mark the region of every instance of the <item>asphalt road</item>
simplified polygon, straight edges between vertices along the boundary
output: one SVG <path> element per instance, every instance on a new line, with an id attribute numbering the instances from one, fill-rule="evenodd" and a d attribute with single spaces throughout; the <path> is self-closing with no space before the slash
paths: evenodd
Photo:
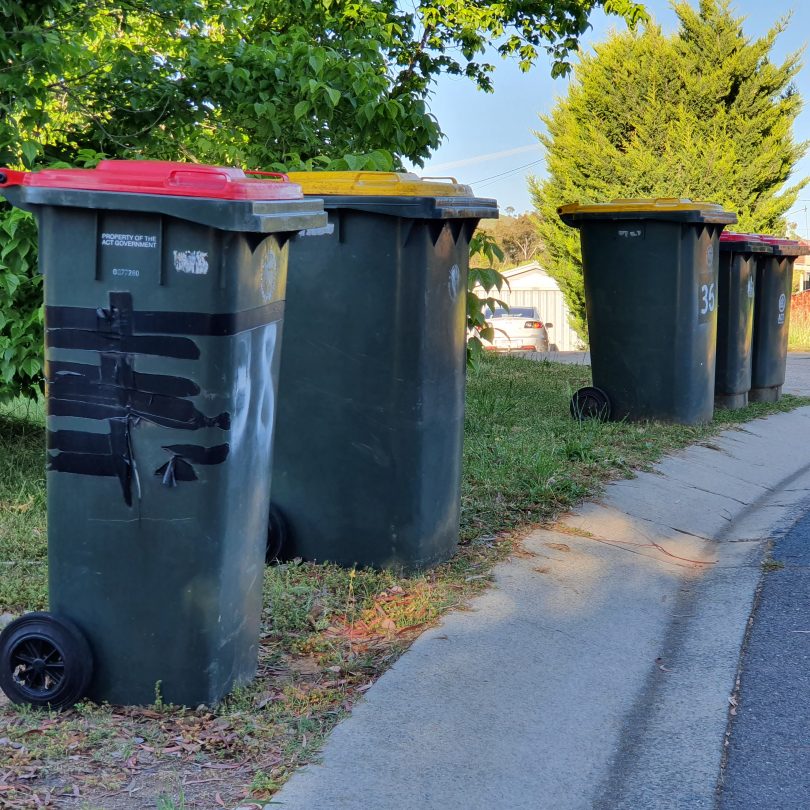
<path id="1" fill-rule="evenodd" d="M 766 573 L 746 650 L 743 656 L 737 712 L 732 721 L 728 757 L 717 805 L 719 810 L 754 810 L 758 808 L 778 810 L 806 810 L 810 805 L 810 629 L 810 514 L 809 510 L 788 533 L 775 541 L 772 556 L 779 568 Z"/>

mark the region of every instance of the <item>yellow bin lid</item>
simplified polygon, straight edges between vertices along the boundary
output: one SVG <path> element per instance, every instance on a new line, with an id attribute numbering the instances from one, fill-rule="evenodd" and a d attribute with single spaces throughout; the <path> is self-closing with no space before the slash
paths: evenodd
<path id="1" fill-rule="evenodd" d="M 561 218 L 569 224 L 576 219 L 606 219 L 639 217 L 641 219 L 670 219 L 680 221 L 690 221 L 731 224 L 737 221 L 736 214 L 723 208 L 720 204 L 709 202 L 695 201 L 685 198 L 660 198 L 642 199 L 616 199 L 607 203 L 585 204 L 570 204 L 562 206 L 557 209 Z"/>
<path id="2" fill-rule="evenodd" d="M 304 195 L 333 196 L 387 196 L 430 197 L 474 197 L 473 191 L 470 186 L 458 183 L 457 179 L 450 177 L 420 177 L 413 173 L 380 172 L 368 171 L 317 171 L 315 172 L 288 172 L 287 175 L 292 182 L 301 185 Z"/>

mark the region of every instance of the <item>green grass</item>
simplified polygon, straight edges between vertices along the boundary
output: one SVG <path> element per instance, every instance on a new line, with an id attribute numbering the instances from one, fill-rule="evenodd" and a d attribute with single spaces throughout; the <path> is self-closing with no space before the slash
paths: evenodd
<path id="1" fill-rule="evenodd" d="M 44 438 L 44 414 L 40 404 L 16 401 L 0 408 L 0 613 L 11 610 L 34 609 L 46 606 L 47 548 L 45 509 Z"/>
<path id="2" fill-rule="evenodd" d="M 785 562 L 778 560 L 769 557 L 762 561 L 761 567 L 764 572 L 769 573 L 774 571 L 781 570 L 785 568 Z"/>
<path id="3" fill-rule="evenodd" d="M 718 411 L 710 424 L 702 426 L 665 425 L 658 423 L 608 423 L 572 420 L 568 411 L 570 397 L 577 388 L 590 384 L 590 368 L 506 357 L 488 358 L 479 371 L 469 375 L 465 432 L 462 537 L 467 539 L 548 519 L 583 499 L 595 495 L 606 481 L 649 467 L 665 453 L 701 441 L 726 428 L 776 411 L 789 410 L 810 401 L 788 396 L 773 405 L 754 404 L 738 411 Z"/>
<path id="4" fill-rule="evenodd" d="M 788 351 L 810 351 L 810 311 L 804 308 L 797 308 L 792 311 L 789 327 L 788 346 Z"/>
<path id="5" fill-rule="evenodd" d="M 698 427 L 573 421 L 567 412 L 571 393 L 589 381 L 589 369 L 506 357 L 486 357 L 468 379 L 460 551 L 452 560 L 424 574 L 405 578 L 390 571 L 346 570 L 330 565 L 294 563 L 267 568 L 258 678 L 249 687 L 238 690 L 215 709 L 185 710 L 158 702 L 149 709 L 123 709 L 85 703 L 59 715 L 9 707 L 0 708 L 0 728 L 18 748 L 0 745 L 0 768 L 6 784 L 20 787 L 2 795 L 11 801 L 32 802 L 78 789 L 87 807 L 106 806 L 110 796 L 118 796 L 138 773 L 160 774 L 138 797 L 156 806 L 211 807 L 211 785 L 198 780 L 202 764 L 216 773 L 216 789 L 226 806 L 267 800 L 297 766 L 312 759 L 333 726 L 349 712 L 365 687 L 376 679 L 426 626 L 488 586 L 492 566 L 513 550 L 514 530 L 550 520 L 579 501 L 597 494 L 606 481 L 649 467 L 666 452 L 699 441 L 746 420 L 809 402 L 790 396 L 775 405 L 754 405 L 738 412 L 720 412 L 710 425 Z M 47 606 L 44 466 L 44 428 L 41 408 L 19 403 L 0 409 L 0 611 L 20 612 Z"/>

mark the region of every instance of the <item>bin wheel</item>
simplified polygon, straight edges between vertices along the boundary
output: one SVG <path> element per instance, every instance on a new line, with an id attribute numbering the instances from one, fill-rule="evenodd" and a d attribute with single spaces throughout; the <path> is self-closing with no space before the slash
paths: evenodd
<path id="1" fill-rule="evenodd" d="M 268 533 L 266 555 L 266 562 L 271 563 L 278 562 L 281 558 L 287 544 L 288 536 L 288 529 L 286 520 L 277 506 L 271 504 L 269 509 L 268 524 Z"/>
<path id="2" fill-rule="evenodd" d="M 607 395 L 602 389 L 590 386 L 579 389 L 572 397 L 570 407 L 572 417 L 581 421 L 585 419 L 597 419 L 601 421 L 609 420 L 611 413 L 610 401 Z"/>
<path id="3" fill-rule="evenodd" d="M 42 612 L 28 613 L 10 623 L 0 634 L 0 687 L 12 702 L 55 709 L 68 708 L 86 695 L 93 672 L 92 654 L 88 642 L 78 628 L 71 621 Z"/>

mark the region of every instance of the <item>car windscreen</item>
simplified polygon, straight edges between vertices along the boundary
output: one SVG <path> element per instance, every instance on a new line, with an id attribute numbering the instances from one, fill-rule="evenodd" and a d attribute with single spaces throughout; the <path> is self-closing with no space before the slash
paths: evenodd
<path id="1" fill-rule="evenodd" d="M 496 308 L 492 314 L 486 316 L 491 318 L 514 317 L 519 317 L 524 318 L 537 319 L 538 317 L 536 309 L 532 307 L 511 307 L 508 311 L 503 308 Z"/>

